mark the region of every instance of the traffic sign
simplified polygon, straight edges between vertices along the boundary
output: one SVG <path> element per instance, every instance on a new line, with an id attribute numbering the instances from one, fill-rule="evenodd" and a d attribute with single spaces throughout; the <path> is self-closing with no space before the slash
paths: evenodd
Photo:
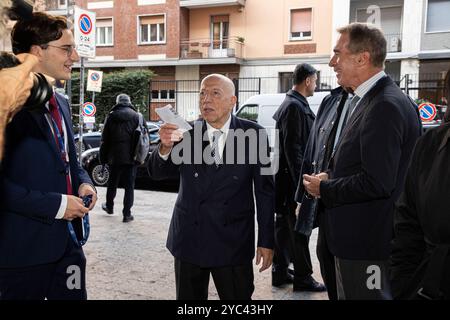
<path id="1" fill-rule="evenodd" d="M 434 120 L 437 114 L 437 110 L 434 104 L 427 102 L 428 103 L 424 103 L 419 106 L 419 111 L 421 120 L 425 122 L 429 122 Z"/>
<path id="2" fill-rule="evenodd" d="M 96 41 L 95 30 L 96 13 L 84 10 L 78 7 L 75 7 L 74 20 L 74 35 L 76 47 L 78 54 L 82 57 L 91 58 L 95 58 Z"/>
<path id="3" fill-rule="evenodd" d="M 85 124 L 88 123 L 95 123 L 95 117 L 93 116 L 89 116 L 87 117 L 83 117 L 83 121 Z"/>
<path id="4" fill-rule="evenodd" d="M 87 102 L 83 104 L 82 111 L 83 115 L 87 117 L 92 117 L 94 116 L 96 112 L 96 108 L 94 104 L 91 102 Z"/>
<path id="5" fill-rule="evenodd" d="M 101 92 L 102 87 L 102 83 L 103 71 L 89 70 L 88 73 L 87 87 L 87 91 Z"/>

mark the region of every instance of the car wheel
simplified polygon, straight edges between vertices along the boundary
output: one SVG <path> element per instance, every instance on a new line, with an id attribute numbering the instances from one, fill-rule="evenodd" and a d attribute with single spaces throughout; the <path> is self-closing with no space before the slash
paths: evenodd
<path id="1" fill-rule="evenodd" d="M 91 173 L 91 177 L 95 185 L 100 186 L 106 186 L 108 182 L 110 173 L 109 170 L 108 166 L 103 166 L 100 164 L 94 164 L 96 165 L 92 166 Z"/>

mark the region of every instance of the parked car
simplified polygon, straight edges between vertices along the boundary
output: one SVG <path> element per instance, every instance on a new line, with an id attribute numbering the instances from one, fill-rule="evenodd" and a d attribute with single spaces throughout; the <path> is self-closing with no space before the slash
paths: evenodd
<path id="1" fill-rule="evenodd" d="M 272 148 L 274 145 L 276 121 L 272 117 L 286 97 L 287 94 L 281 93 L 279 94 L 262 94 L 253 96 L 246 100 L 242 106 L 238 110 L 235 115 L 238 117 L 256 122 L 262 126 L 267 130 L 269 137 L 269 143 Z M 310 107 L 314 114 L 317 114 L 320 105 L 324 97 L 330 93 L 328 92 L 315 92 L 313 96 L 307 98 Z"/>
<path id="2" fill-rule="evenodd" d="M 83 133 L 83 137 L 82 152 L 83 152 L 90 149 L 99 147 L 100 146 L 101 136 L 101 132 L 85 132 L 87 133 Z M 77 155 L 79 154 L 79 142 L 78 144 L 79 138 L 79 134 L 75 134 L 74 136 L 75 144 Z"/>

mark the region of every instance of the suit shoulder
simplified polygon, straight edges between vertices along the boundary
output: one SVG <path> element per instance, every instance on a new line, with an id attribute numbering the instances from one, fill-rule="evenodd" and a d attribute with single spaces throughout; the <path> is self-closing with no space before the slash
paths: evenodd
<path id="1" fill-rule="evenodd" d="M 253 129 L 257 130 L 262 129 L 266 129 L 257 123 L 246 119 L 236 117 L 236 121 L 238 122 L 237 128 L 241 128 L 244 130 Z"/>

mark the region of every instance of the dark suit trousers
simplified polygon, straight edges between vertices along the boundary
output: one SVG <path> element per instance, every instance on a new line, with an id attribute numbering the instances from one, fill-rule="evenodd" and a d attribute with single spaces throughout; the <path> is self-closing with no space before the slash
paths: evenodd
<path id="1" fill-rule="evenodd" d="M 71 238 L 69 238 L 66 250 L 62 258 L 54 263 L 18 268 L 0 268 L 0 300 L 43 300 L 46 298 L 49 300 L 86 300 L 87 296 L 85 280 L 86 260 L 82 249 L 75 246 Z"/>
<path id="2" fill-rule="evenodd" d="M 329 300 L 337 300 L 338 298 L 337 294 L 336 281 L 335 258 L 329 249 L 327 242 L 325 229 L 326 225 L 324 213 L 319 212 L 318 217 L 319 227 L 317 244 L 316 251 L 317 255 L 320 265 L 321 274 L 327 289 Z"/>
<path id="3" fill-rule="evenodd" d="M 112 210 L 114 205 L 114 201 L 119 183 L 122 179 L 124 186 L 125 192 L 123 202 L 123 215 L 128 217 L 131 213 L 131 208 L 134 202 L 134 193 L 135 181 L 137 169 L 137 165 L 110 165 L 110 176 L 108 182 L 106 201 L 107 207 Z"/>
<path id="4" fill-rule="evenodd" d="M 282 277 L 287 271 L 290 262 L 293 262 L 295 274 L 295 279 L 301 280 L 309 276 L 313 273 L 309 247 L 309 237 L 303 235 L 295 231 L 294 227 L 296 222 L 295 210 L 294 203 L 287 213 L 283 215 L 279 214 L 276 215 L 275 226 L 275 245 L 272 272 Z"/>
<path id="5" fill-rule="evenodd" d="M 210 274 L 212 275 L 218 294 L 221 300 L 250 300 L 254 290 L 254 279 L 252 262 L 245 265 L 214 268 L 203 268 L 180 260 L 176 258 L 175 259 L 176 300 L 207 300 Z"/>
<path id="6" fill-rule="evenodd" d="M 337 291 L 339 300 L 392 300 L 388 271 L 388 260 L 383 260 L 378 261 L 348 260 L 342 259 L 335 257 Z"/>

